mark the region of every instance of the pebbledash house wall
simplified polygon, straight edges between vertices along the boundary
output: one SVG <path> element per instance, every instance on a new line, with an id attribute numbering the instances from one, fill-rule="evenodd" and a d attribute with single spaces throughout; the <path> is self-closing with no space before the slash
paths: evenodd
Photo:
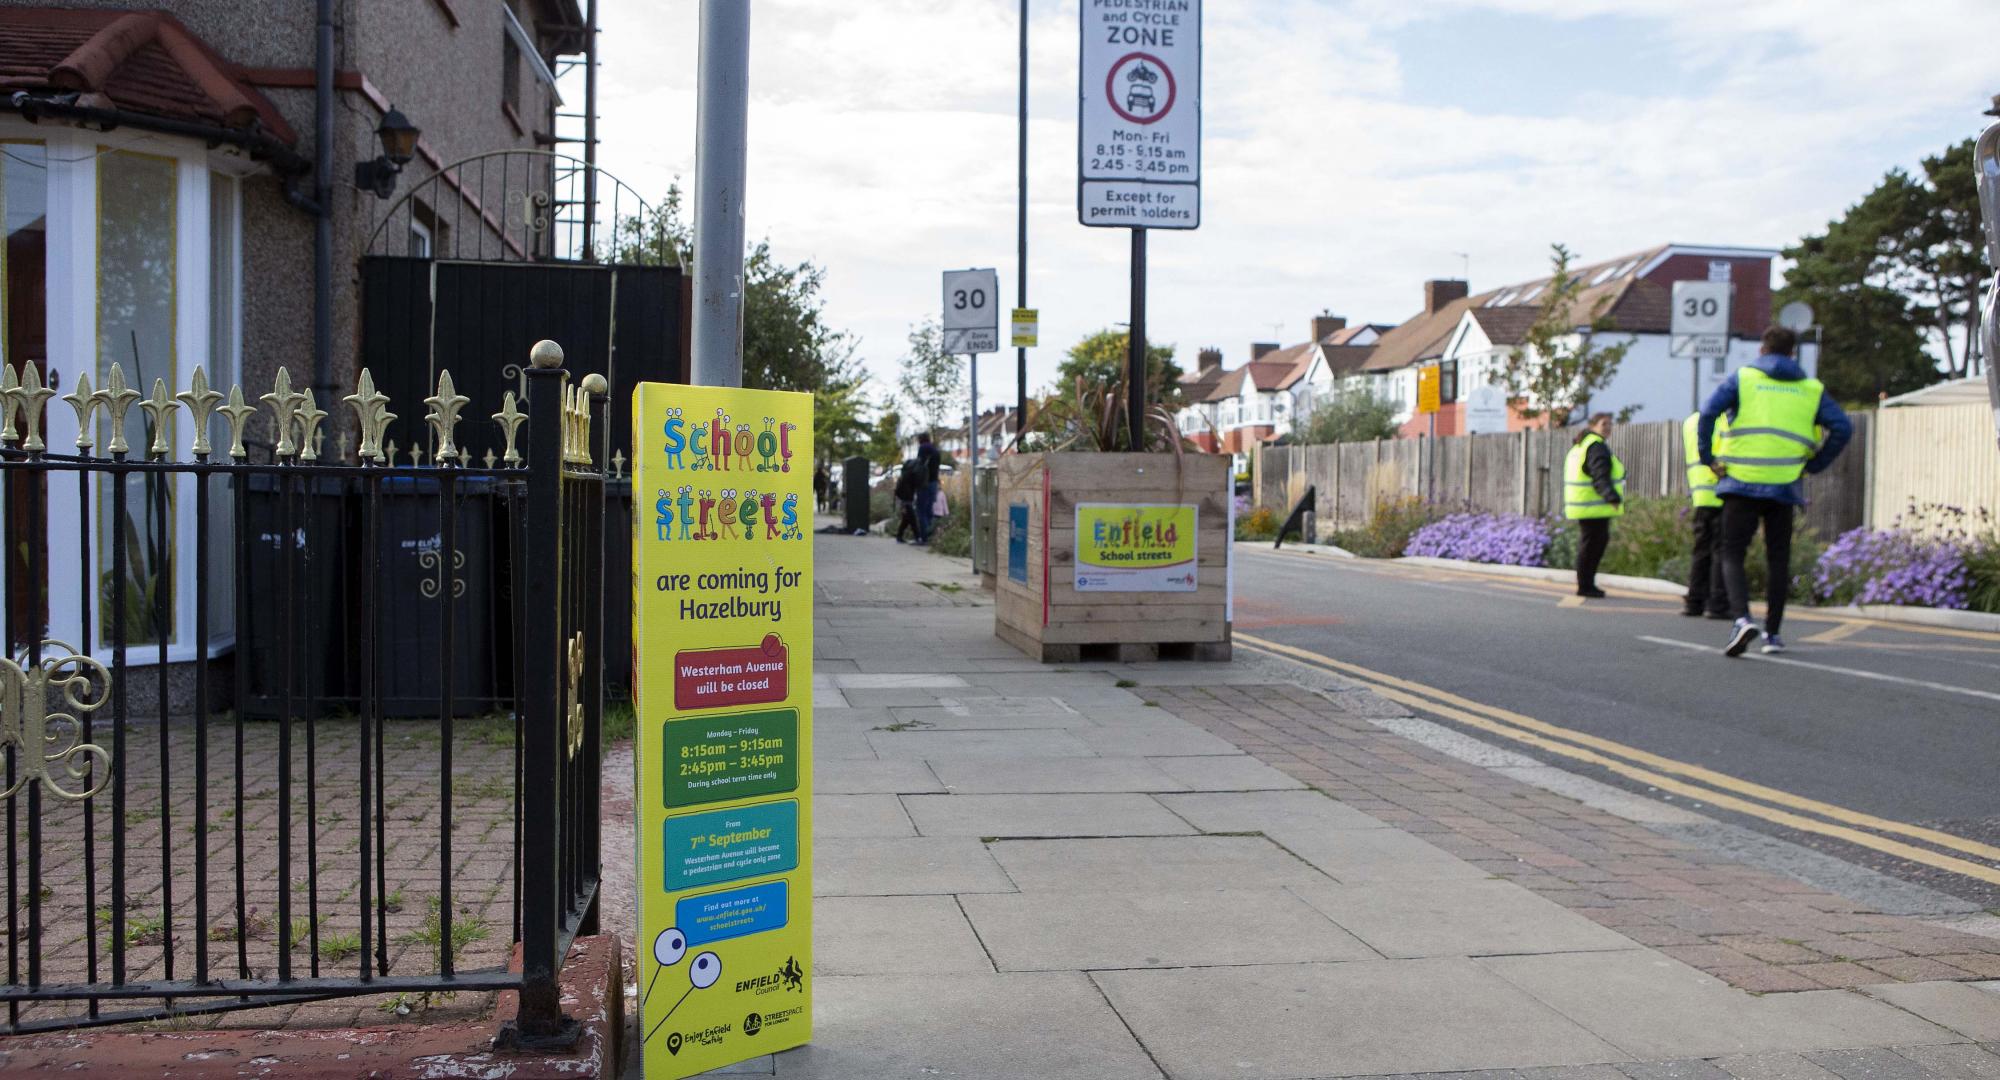
<path id="1" fill-rule="evenodd" d="M 333 216 L 332 360 L 334 385 L 346 393 L 365 360 L 359 357 L 359 263 L 376 223 L 398 197 L 442 165 L 490 150 L 545 148 L 554 123 L 555 97 L 524 55 L 520 75 L 519 127 L 503 112 L 505 0 L 336 0 L 333 68 L 336 74 L 331 212 Z M 310 386 L 313 369 L 313 217 L 286 202 L 279 177 L 266 168 L 241 182 L 241 365 L 246 395 L 262 394 L 281 365 L 289 369 L 296 386 Z M 314 77 L 316 14 L 311 0 L 68 0 L 64 8 L 163 9 L 183 22 L 270 100 L 298 134 L 297 152 L 317 161 Z M 422 132 L 418 155 L 404 170 L 390 201 L 354 187 L 354 166 L 381 154 L 377 130 L 385 105 L 399 108 Z M 538 33 L 527 4 L 514 0 L 515 15 L 532 37 Z M 497 178 L 484 208 L 497 215 L 501 210 Z M 321 403 L 331 414 L 327 424 L 347 423 L 346 411 Z M 311 195 L 310 175 L 301 189 Z"/>

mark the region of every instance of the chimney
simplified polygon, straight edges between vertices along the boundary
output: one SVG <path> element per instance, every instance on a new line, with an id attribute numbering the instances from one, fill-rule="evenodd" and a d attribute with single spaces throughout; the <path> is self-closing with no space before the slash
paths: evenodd
<path id="1" fill-rule="evenodd" d="M 1461 279 L 1434 279 L 1425 282 L 1425 314 L 1433 314 L 1457 300 L 1463 299 L 1469 295 L 1469 287 L 1467 282 Z"/>
<path id="2" fill-rule="evenodd" d="M 1250 347 L 1250 359 L 1253 363 L 1268 354 L 1278 350 L 1281 346 L 1277 343 L 1265 342 L 1253 342 Z"/>
<path id="3" fill-rule="evenodd" d="M 1331 335 L 1345 328 L 1346 324 L 1345 318 L 1326 314 L 1322 314 L 1312 319 L 1311 328 L 1311 342 L 1321 342 Z"/>
<path id="4" fill-rule="evenodd" d="M 1215 347 L 1204 347 L 1199 351 L 1197 361 L 1197 374 L 1205 374 L 1220 367 L 1223 359 L 1223 355 L 1220 349 Z"/>

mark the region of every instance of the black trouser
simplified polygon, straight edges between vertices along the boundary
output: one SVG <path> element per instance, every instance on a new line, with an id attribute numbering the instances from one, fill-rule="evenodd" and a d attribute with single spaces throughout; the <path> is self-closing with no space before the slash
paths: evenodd
<path id="1" fill-rule="evenodd" d="M 1610 518 L 1588 518 L 1577 520 L 1579 540 L 1576 562 L 1577 583 L 1579 592 L 1586 592 L 1596 589 L 1596 573 L 1608 546 L 1610 527 Z"/>
<path id="2" fill-rule="evenodd" d="M 921 534 L 912 501 L 908 499 L 896 499 L 899 512 L 899 522 L 895 539 L 902 540 L 906 531 L 921 540 Z"/>
<path id="3" fill-rule="evenodd" d="M 1764 533 L 1768 579 L 1766 596 L 1767 608 L 1764 630 L 1766 634 L 1775 634 L 1779 630 L 1791 581 L 1790 552 L 1795 507 L 1787 503 L 1738 495 L 1724 495 L 1721 522 L 1721 570 L 1727 593 L 1730 614 L 1738 618 L 1749 617 L 1749 604 L 1745 562 L 1750 543 L 1761 523 Z"/>
<path id="4" fill-rule="evenodd" d="M 1727 591 L 1721 575 L 1719 552 L 1723 509 L 1719 507 L 1695 507 L 1692 514 L 1693 542 L 1689 578 L 1684 607 L 1691 612 L 1724 613 L 1728 607 Z"/>

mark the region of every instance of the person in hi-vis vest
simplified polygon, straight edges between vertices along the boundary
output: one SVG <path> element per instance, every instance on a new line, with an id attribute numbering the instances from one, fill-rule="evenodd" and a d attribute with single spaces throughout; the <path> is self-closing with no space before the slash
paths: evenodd
<path id="1" fill-rule="evenodd" d="M 1794 331 L 1774 325 L 1762 335 L 1762 356 L 1725 379 L 1700 411 L 1697 438 L 1700 461 L 1718 475 L 1716 490 L 1722 502 L 1720 561 L 1731 614 L 1736 618 L 1724 654 L 1737 657 L 1762 634 L 1765 654 L 1785 651 L 1779 630 L 1791 581 L 1790 546 L 1795 512 L 1806 504 L 1801 476 L 1822 471 L 1838 456 L 1853 434 L 1850 420 L 1817 379 L 1810 378 L 1793 357 L 1797 341 Z M 1768 574 L 1766 620 L 1761 626 L 1750 618 L 1744 562 L 1749 544 L 1761 524 L 1764 532 Z M 1727 414 L 1727 431 L 1718 439 L 1717 423 Z"/>
<path id="2" fill-rule="evenodd" d="M 1687 477 L 1690 493 L 1693 539 L 1689 577 L 1682 614 L 1689 617 L 1706 617 L 1719 620 L 1730 618 L 1726 588 L 1721 577 L 1719 557 L 1723 501 L 1716 490 L 1718 479 L 1714 471 L 1700 461 L 1698 435 L 1700 415 L 1698 411 L 1685 418 L 1682 433 Z M 1726 429 L 1726 419 L 1717 421 L 1716 438 L 1722 438 Z"/>
<path id="3" fill-rule="evenodd" d="M 1594 414 L 1575 439 L 1565 459 L 1564 507 L 1565 517 L 1577 523 L 1579 538 L 1576 560 L 1577 596 L 1603 598 L 1606 594 L 1595 585 L 1596 572 L 1608 545 L 1611 519 L 1624 514 L 1625 468 L 1605 442 L 1614 421 L 1611 413 Z"/>

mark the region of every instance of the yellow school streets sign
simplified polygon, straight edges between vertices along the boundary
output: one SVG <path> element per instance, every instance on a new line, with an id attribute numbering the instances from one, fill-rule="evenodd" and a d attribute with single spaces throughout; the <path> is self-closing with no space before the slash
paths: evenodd
<path id="1" fill-rule="evenodd" d="M 644 1072 L 650 1080 L 685 1077 L 807 1042 L 811 1035 L 812 546 L 810 533 L 812 398 L 807 394 L 646 383 L 635 391 L 634 637 L 637 721 L 635 806 L 639 887 L 638 986 Z"/>
<path id="2" fill-rule="evenodd" d="M 1076 506 L 1074 589 L 1078 591 L 1165 592 L 1191 592 L 1197 589 L 1197 505 L 1161 504 L 1120 505 L 1083 503 Z"/>

